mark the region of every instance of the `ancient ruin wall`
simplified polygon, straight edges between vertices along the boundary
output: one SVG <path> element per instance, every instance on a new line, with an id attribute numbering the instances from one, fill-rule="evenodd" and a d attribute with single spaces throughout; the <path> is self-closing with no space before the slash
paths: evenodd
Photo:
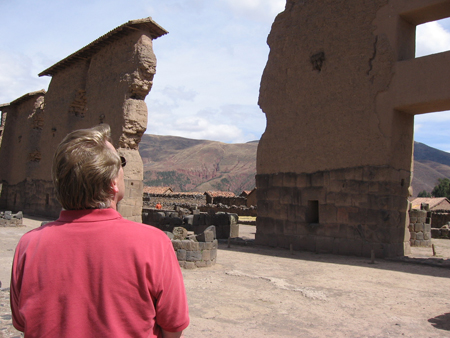
<path id="1" fill-rule="evenodd" d="M 22 205 L 22 211 L 56 217 L 61 209 L 54 197 L 54 193 L 51 189 L 51 177 L 50 173 L 53 154 L 58 143 L 72 130 L 91 127 L 104 122 L 111 126 L 113 144 L 128 161 L 124 170 L 126 191 L 124 199 L 119 203 L 119 212 L 129 220 L 140 221 L 142 211 L 143 167 L 142 160 L 138 152 L 138 145 L 147 125 L 147 108 L 144 100 L 151 88 L 156 66 L 156 58 L 152 49 L 152 40 L 166 33 L 149 18 L 129 22 L 119 27 L 72 55 L 44 71 L 40 75 L 51 75 L 52 79 L 45 97 L 45 108 L 40 114 L 39 140 L 33 136 L 29 115 L 33 108 L 22 103 L 18 106 L 10 105 L 14 110 L 24 110 L 24 113 L 16 113 L 23 121 L 9 124 L 9 113 L 6 128 L 15 129 L 15 133 L 21 132 L 28 146 L 22 149 L 16 143 L 0 149 L 0 159 L 6 152 L 18 157 L 19 162 L 13 161 L 0 176 L 3 181 L 2 204 L 14 210 Z M 27 206 L 32 202 L 29 190 L 42 185 L 33 198 L 47 203 L 47 207 L 38 206 L 31 208 Z M 24 153 L 34 153 L 33 172 L 24 171 Z M 11 199 L 12 195 L 21 197 L 14 204 Z"/>
<path id="2" fill-rule="evenodd" d="M 256 239 L 258 243 L 304 250 L 345 254 L 369 255 L 373 249 L 377 256 L 395 256 L 404 254 L 409 248 L 408 219 L 407 213 L 412 159 L 414 114 L 435 111 L 444 107 L 450 108 L 450 95 L 436 86 L 448 85 L 448 53 L 414 60 L 415 25 L 450 15 L 449 1 L 431 0 L 385 0 L 365 1 L 355 0 L 337 1 L 288 0 L 285 11 L 277 15 L 268 39 L 270 55 L 262 77 L 259 103 L 267 118 L 267 126 L 258 147 L 257 160 L 257 180 L 258 214 Z"/>

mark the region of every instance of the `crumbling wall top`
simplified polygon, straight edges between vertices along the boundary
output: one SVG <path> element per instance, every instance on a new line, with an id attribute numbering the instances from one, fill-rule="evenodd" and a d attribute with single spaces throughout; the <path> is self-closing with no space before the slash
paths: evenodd
<path id="1" fill-rule="evenodd" d="M 82 59 L 86 59 L 89 58 L 104 46 L 109 44 L 118 39 L 119 37 L 127 35 L 137 29 L 145 29 L 149 31 L 152 39 L 155 39 L 168 33 L 165 29 L 158 25 L 151 17 L 135 20 L 131 20 L 124 24 L 112 30 L 81 49 L 65 58 L 39 74 L 39 76 L 52 76 L 59 71 Z"/>

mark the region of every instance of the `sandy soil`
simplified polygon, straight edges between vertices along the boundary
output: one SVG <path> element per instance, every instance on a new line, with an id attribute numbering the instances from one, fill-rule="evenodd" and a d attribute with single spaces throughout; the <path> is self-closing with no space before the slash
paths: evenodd
<path id="1" fill-rule="evenodd" d="M 316 254 L 305 252 L 294 252 L 251 245 L 219 244 L 218 263 L 210 268 L 183 271 L 190 306 L 191 324 L 185 332 L 185 338 L 218 337 L 450 337 L 450 299 L 448 295 L 450 272 L 450 240 L 434 240 L 436 254 L 434 258 L 431 248 L 414 248 L 411 255 L 400 260 L 376 260 L 373 265 L 368 258 Z M 25 228 L 0 228 L 0 279 L 3 283 L 0 299 L 0 337 L 20 337 L 19 333 L 12 328 L 9 307 L 9 277 L 11 261 L 15 245 L 23 233 L 39 225 L 41 220 L 25 219 Z M 240 226 L 240 236 L 249 239 L 254 238 L 254 226 Z"/>

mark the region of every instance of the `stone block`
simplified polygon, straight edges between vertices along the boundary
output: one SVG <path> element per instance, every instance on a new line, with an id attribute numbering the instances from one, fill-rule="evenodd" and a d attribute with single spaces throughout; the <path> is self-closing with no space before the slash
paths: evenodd
<path id="1" fill-rule="evenodd" d="M 337 222 L 337 208 L 333 205 L 327 204 L 323 204 L 325 205 L 319 205 L 319 219 L 321 223 L 333 223 Z"/>
<path id="2" fill-rule="evenodd" d="M 239 237 L 239 224 L 235 223 L 232 223 L 230 226 L 230 238 L 235 238 Z"/>
<path id="3" fill-rule="evenodd" d="M 416 233 L 415 232 L 411 232 L 410 234 L 410 238 L 411 240 L 415 240 L 416 238 Z"/>
<path id="4" fill-rule="evenodd" d="M 210 267 L 212 265 L 211 261 L 196 261 L 195 263 L 196 267 L 200 268 L 205 267 Z"/>
<path id="5" fill-rule="evenodd" d="M 272 179 L 272 186 L 275 187 L 282 187 L 283 185 L 283 181 L 284 175 L 280 173 L 275 173 L 277 174 L 273 174 Z"/>
<path id="6" fill-rule="evenodd" d="M 184 265 L 184 268 L 187 269 L 195 269 L 196 267 L 196 262 L 190 262 L 186 261 Z"/>
<path id="7" fill-rule="evenodd" d="M 286 187 L 282 187 L 284 188 L 280 188 L 280 203 L 283 204 L 295 204 L 296 198 L 296 190 L 292 188 Z"/>
<path id="8" fill-rule="evenodd" d="M 194 241 L 186 240 L 182 240 L 182 249 L 189 251 L 199 250 L 199 243 Z"/>
<path id="9" fill-rule="evenodd" d="M 423 232 L 416 232 L 416 240 L 422 240 L 424 239 L 424 235 Z"/>
<path id="10" fill-rule="evenodd" d="M 426 240 L 430 240 L 431 238 L 431 233 L 429 232 L 423 232 L 423 239 Z"/>
<path id="11" fill-rule="evenodd" d="M 339 242 L 339 248 L 338 250 L 339 254 L 343 255 L 347 255 L 362 256 L 363 242 L 362 240 L 353 240 L 349 239 L 341 238 Z"/>
<path id="12" fill-rule="evenodd" d="M 292 188 L 297 186 L 297 174 L 293 173 L 285 173 L 283 179 L 283 185 L 286 187 L 290 187 Z"/>
<path id="13" fill-rule="evenodd" d="M 172 244 L 174 248 L 174 250 L 182 249 L 182 244 L 181 240 L 172 240 Z"/>
<path id="14" fill-rule="evenodd" d="M 426 232 L 430 232 L 431 230 L 431 224 L 427 223 L 424 223 L 423 228 L 424 230 L 422 231 Z"/>
<path id="15" fill-rule="evenodd" d="M 4 215 L 4 219 L 7 220 L 11 220 L 12 218 L 12 212 L 10 211 L 5 211 Z"/>
<path id="16" fill-rule="evenodd" d="M 301 190 L 301 198 L 302 204 L 306 203 L 305 207 L 307 205 L 308 201 L 312 201 L 315 200 L 319 202 L 319 204 L 324 204 L 326 196 L 326 191 L 324 188 L 320 187 L 308 187 L 310 188 L 305 188 Z"/>
<path id="17" fill-rule="evenodd" d="M 186 255 L 187 251 L 183 249 L 178 249 L 176 252 L 178 261 L 186 261 L 187 253 Z"/>
<path id="18" fill-rule="evenodd" d="M 178 261 L 179 263 L 180 268 L 185 268 L 185 266 L 186 262 L 184 261 Z"/>
<path id="19" fill-rule="evenodd" d="M 422 223 L 415 223 L 414 227 L 414 231 L 416 232 L 420 232 L 424 231 L 424 224 Z"/>
<path id="20" fill-rule="evenodd" d="M 202 252 L 198 250 L 194 250 L 196 251 L 186 251 L 186 261 L 188 262 L 193 261 L 197 261 L 202 259 Z"/>
<path id="21" fill-rule="evenodd" d="M 316 236 L 316 253 L 333 253 L 334 247 L 334 238 L 328 237 L 326 237 Z"/>
<path id="22" fill-rule="evenodd" d="M 322 172 L 318 172 L 311 174 L 311 186 L 318 187 L 323 187 L 324 185 L 324 173 Z"/>
<path id="23" fill-rule="evenodd" d="M 212 261 L 216 261 L 217 257 L 217 248 L 213 248 L 215 249 L 210 250 L 210 260 Z"/>
<path id="24" fill-rule="evenodd" d="M 258 194 L 260 189 L 265 189 L 271 186 L 272 184 L 272 182 L 271 175 L 257 175 L 255 176 L 256 184 L 257 188 L 258 186 Z"/>
<path id="25" fill-rule="evenodd" d="M 272 201 L 279 201 L 280 199 L 280 189 L 275 187 L 271 187 L 273 188 L 267 190 L 267 200 Z"/>
<path id="26" fill-rule="evenodd" d="M 183 220 L 183 224 L 185 224 L 193 226 L 194 222 L 194 215 L 188 215 L 184 216 Z"/>
<path id="27" fill-rule="evenodd" d="M 441 236 L 441 232 L 440 229 L 435 228 L 431 228 L 431 237 L 434 238 L 439 238 Z"/>
<path id="28" fill-rule="evenodd" d="M 202 255 L 202 258 L 200 258 L 204 261 L 212 259 L 211 258 L 211 250 L 203 250 L 201 251 Z"/>
<path id="29" fill-rule="evenodd" d="M 296 184 L 297 188 L 301 188 L 300 189 L 308 187 L 311 185 L 309 177 L 305 174 L 298 174 L 296 180 Z"/>
<path id="30" fill-rule="evenodd" d="M 423 246 L 427 247 L 431 247 L 432 246 L 432 242 L 431 239 L 427 239 L 429 240 L 424 240 L 423 242 Z"/>
<path id="31" fill-rule="evenodd" d="M 174 239 L 183 240 L 187 237 L 187 230 L 185 228 L 181 227 L 174 227 L 173 231 L 172 231 L 174 238 Z"/>
<path id="32" fill-rule="evenodd" d="M 315 233 L 315 235 L 320 237 L 323 238 L 334 238 L 339 237 L 340 229 L 340 224 L 336 223 L 320 223 L 317 227 Z"/>

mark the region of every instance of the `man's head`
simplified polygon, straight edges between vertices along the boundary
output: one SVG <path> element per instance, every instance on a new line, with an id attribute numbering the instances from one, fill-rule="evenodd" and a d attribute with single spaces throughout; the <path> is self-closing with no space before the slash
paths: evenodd
<path id="1" fill-rule="evenodd" d="M 68 134 L 58 146 L 53 159 L 52 176 L 58 200 L 66 210 L 76 210 L 109 207 L 112 201 L 119 200 L 123 197 L 123 171 L 121 167 L 121 159 L 110 142 L 110 127 L 104 123 L 93 128 L 77 130 Z"/>

